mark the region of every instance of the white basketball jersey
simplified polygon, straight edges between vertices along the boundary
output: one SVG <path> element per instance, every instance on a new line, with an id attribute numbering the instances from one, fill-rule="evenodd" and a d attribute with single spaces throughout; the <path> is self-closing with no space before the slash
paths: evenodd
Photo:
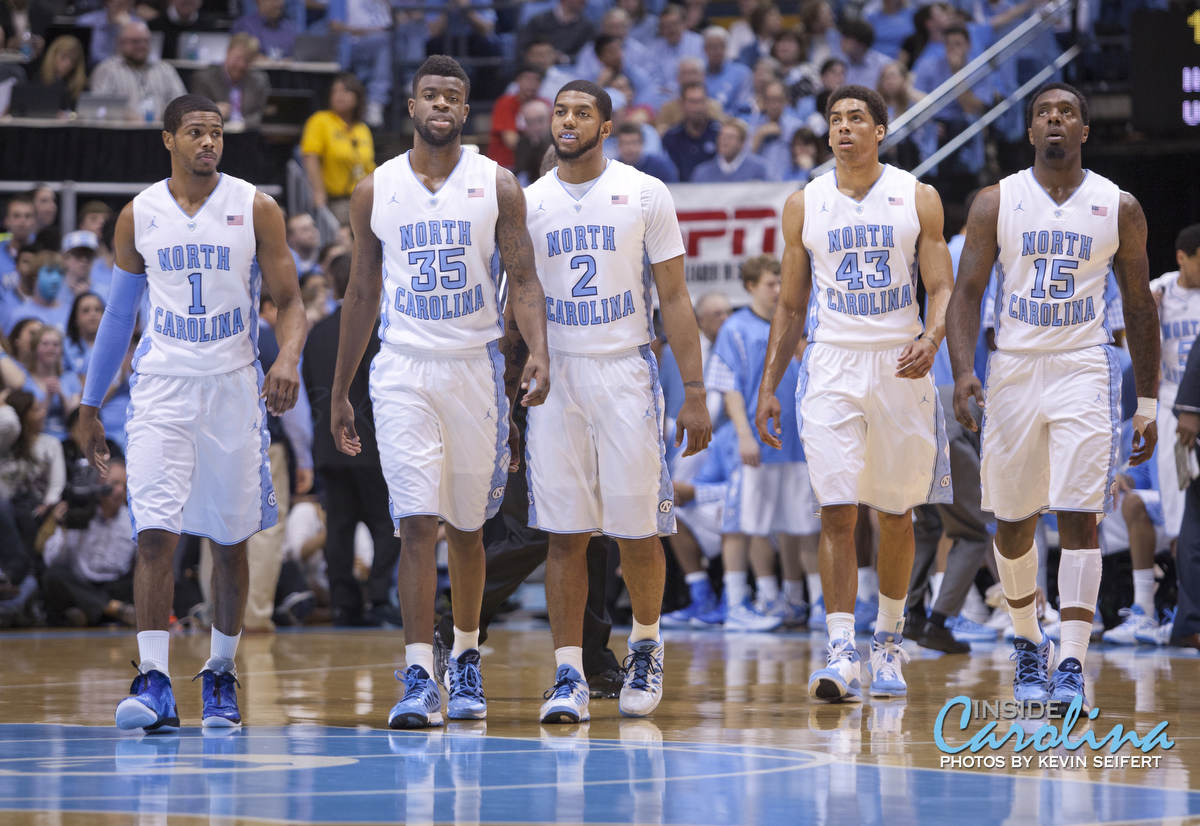
<path id="1" fill-rule="evenodd" d="M 836 170 L 821 175 L 804 187 L 804 225 L 801 236 L 812 263 L 812 288 L 808 326 L 808 340 L 850 347 L 882 348 L 910 342 L 922 333 L 917 297 L 917 243 L 921 228 L 916 206 L 916 177 L 891 165 L 884 165 L 880 177 L 861 202 L 837 190 Z"/>
<path id="2" fill-rule="evenodd" d="M 499 272 L 495 233 L 498 211 L 496 187 L 497 165 L 492 159 L 463 148 L 458 164 L 436 193 L 429 190 L 412 169 L 408 152 L 384 163 L 375 170 L 371 228 L 383 245 L 383 274 L 380 337 L 386 343 L 407 349 L 437 352 L 477 349 L 497 339 L 503 331 L 499 308 Z"/>
<path id="3" fill-rule="evenodd" d="M 1162 292 L 1158 310 L 1162 341 L 1160 397 L 1166 399 L 1172 404 L 1184 371 L 1190 351 L 1200 330 L 1200 288 L 1188 288 L 1179 284 L 1179 271 L 1165 274 L 1150 283 L 1152 292 Z"/>
<path id="4" fill-rule="evenodd" d="M 257 357 L 258 306 L 262 277 L 255 260 L 256 242 L 253 217 L 254 185 L 222 172 L 216 187 L 193 217 L 186 215 L 170 193 L 166 179 L 147 188 L 133 199 L 135 247 L 145 263 L 151 316 L 135 355 L 134 368 L 138 373 L 183 376 L 215 375 L 230 372 L 254 362 Z"/>
<path id="5" fill-rule="evenodd" d="M 1119 242 L 1118 223 L 1120 188 L 1105 178 L 1087 170 L 1080 186 L 1063 204 L 1057 204 L 1035 178 L 1030 168 L 1001 179 L 997 233 L 999 270 L 996 297 L 996 348 L 1016 352 L 1062 351 L 1109 343 L 1111 339 L 1111 311 L 1105 300 L 1106 283 Z"/>
<path id="6" fill-rule="evenodd" d="M 609 160 L 605 170 L 577 200 L 566 190 L 554 169 L 526 188 L 527 220 L 546 301 L 548 347 L 574 354 L 610 354 L 633 349 L 652 341 L 652 276 L 645 262 L 659 263 L 684 254 L 682 236 L 670 194 L 663 182 L 615 160 Z"/>

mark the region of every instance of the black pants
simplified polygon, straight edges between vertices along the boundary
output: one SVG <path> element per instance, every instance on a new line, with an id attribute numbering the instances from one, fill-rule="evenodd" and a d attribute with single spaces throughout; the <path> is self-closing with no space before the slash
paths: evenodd
<path id="1" fill-rule="evenodd" d="M 76 607 L 81 609 L 87 618 L 89 625 L 97 625 L 104 617 L 104 611 L 110 601 L 115 599 L 124 602 L 133 602 L 133 576 L 132 571 L 118 579 L 104 582 L 93 582 L 80 577 L 66 565 L 52 565 L 43 573 L 42 588 L 47 614 L 52 624 L 60 624 L 67 608 Z"/>
<path id="2" fill-rule="evenodd" d="M 1184 639 L 1195 633 L 1200 633 L 1200 482 L 1194 482 L 1186 489 L 1185 510 L 1176 551 L 1176 559 L 1178 590 L 1178 600 L 1172 636 L 1172 644 L 1181 644 Z"/>
<path id="3" fill-rule="evenodd" d="M 395 527 L 390 515 L 386 482 L 379 467 L 324 467 L 318 471 L 324 492 L 327 527 L 325 554 L 332 607 L 335 614 L 350 617 L 360 615 L 363 609 L 361 589 L 353 574 L 355 529 L 359 522 L 366 524 L 374 540 L 374 556 L 367 584 L 367 600 L 372 604 L 387 603 L 390 584 L 398 561 L 401 543 L 394 535 Z"/>

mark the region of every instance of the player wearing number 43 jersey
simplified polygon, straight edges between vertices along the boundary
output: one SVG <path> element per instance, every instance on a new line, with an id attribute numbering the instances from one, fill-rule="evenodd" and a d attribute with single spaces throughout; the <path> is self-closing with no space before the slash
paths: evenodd
<path id="1" fill-rule="evenodd" d="M 996 563 L 1016 633 L 1014 694 L 1017 700 L 1049 702 L 1051 712 L 1063 714 L 1074 700 L 1086 705 L 1083 669 L 1102 572 L 1096 518 L 1111 510 L 1120 426 L 1120 367 L 1112 348 L 1104 291 L 1109 272 L 1115 268 L 1139 400 L 1131 464 L 1146 462 L 1154 451 L 1159 335 L 1155 303 L 1149 288 L 1145 219 L 1137 200 L 1111 182 L 1081 167 L 1082 146 L 1088 136 L 1087 100 L 1072 86 L 1051 82 L 1033 93 L 1027 110 L 1029 139 L 1035 150 L 1034 165 L 979 193 L 969 214 L 959 276 L 951 302 L 949 347 L 955 375 L 954 412 L 965 428 L 979 428 L 968 408 L 971 395 L 985 404 L 981 456 L 983 507 L 997 516 Z M 1056 510 L 1063 552 L 1058 573 L 1061 619 L 1061 659 L 1052 674 L 1053 647 L 1035 618 L 1037 565 L 1034 532 L 1040 512 Z M 996 294 L 996 351 L 990 358 L 985 391 L 972 371 L 981 297 L 994 264 L 1000 274 Z"/>
<path id="2" fill-rule="evenodd" d="M 88 453 L 103 471 L 108 456 L 97 411 L 126 353 L 143 293 L 148 289 L 150 315 L 133 357 L 127 429 L 128 496 L 138 550 L 134 584 L 140 663 L 130 694 L 115 710 L 118 728 L 169 731 L 179 727 L 168 667 L 168 630 L 174 582 L 173 554 L 181 532 L 204 536 L 214 541 L 212 653 L 201 674 L 204 726 L 240 726 L 234 663 L 247 596 L 246 538 L 278 520 L 268 458 L 267 409 L 277 415 L 294 405 L 299 385 L 298 364 L 307 327 L 280 208 L 248 183 L 217 171 L 223 148 L 223 119 L 217 106 L 205 97 L 186 94 L 170 102 L 164 113 L 163 141 L 171 156 L 171 177 L 144 190 L 120 214 L 114 233 L 115 264 L 109 299 L 89 367 L 80 418 L 88 437 Z M 257 357 L 258 306 L 263 278 L 279 312 L 275 328 L 281 352 L 265 378 Z"/>
<path id="3" fill-rule="evenodd" d="M 551 533 L 545 586 L 556 657 L 555 681 L 540 712 L 541 721 L 575 723 L 588 718 L 588 692 L 582 676 L 582 626 L 587 587 L 586 550 L 591 533 L 598 531 L 617 538 L 634 618 L 619 711 L 627 716 L 646 716 L 657 706 L 662 694 L 663 647 L 658 628 L 665 576 L 665 561 L 659 535 L 674 533 L 673 495 L 664 457 L 662 397 L 651 342 L 652 287 L 657 286 L 665 331 L 678 360 L 687 396 L 676 423 L 680 439 L 687 436 L 686 456 L 705 448 L 711 435 L 701 369 L 699 334 L 684 280 L 682 238 L 669 192 L 660 181 L 603 155 L 602 144 L 611 132 L 612 102 L 604 89 L 588 81 L 571 81 L 558 92 L 550 129 L 560 164 L 526 189 L 528 222 L 545 291 L 544 312 L 552 358 L 552 388 L 544 405 L 529 412 L 530 525 Z"/>
<path id="4" fill-rule="evenodd" d="M 814 493 L 821 508 L 820 564 L 828 630 L 827 666 L 811 675 L 809 696 L 829 702 L 861 700 L 860 662 L 854 639 L 854 609 L 857 583 L 854 532 L 860 502 L 879 512 L 879 609 L 870 659 L 871 694 L 884 697 L 906 696 L 901 633 L 914 548 L 911 508 L 929 502 L 948 502 L 951 493 L 948 449 L 941 406 L 929 372 L 943 334 L 945 309 L 952 283 L 951 261 L 943 234 L 943 212 L 938 194 L 909 174 L 878 161 L 878 147 L 887 131 L 887 107 L 875 91 L 852 84 L 832 93 L 826 112 L 836 167 L 788 199 L 783 216 L 783 291 L 773 320 L 755 416 L 763 441 L 777 448 L 780 404 L 774 393 L 802 334 L 811 291 L 813 310 L 806 323 L 810 343 L 803 356 L 797 392 L 798 421 Z M 917 304 L 917 266 L 930 298 L 926 326 L 923 332 Z"/>

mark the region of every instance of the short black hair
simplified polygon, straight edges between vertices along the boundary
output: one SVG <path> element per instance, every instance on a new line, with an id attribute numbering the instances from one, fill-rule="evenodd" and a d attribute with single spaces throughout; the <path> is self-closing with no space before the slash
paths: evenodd
<path id="1" fill-rule="evenodd" d="M 861 43 L 868 49 L 873 46 L 875 39 L 874 27 L 867 21 L 856 18 L 844 20 L 839 29 L 841 35 Z"/>
<path id="2" fill-rule="evenodd" d="M 418 69 L 413 79 L 412 90 L 414 97 L 416 96 L 420 79 L 427 76 L 446 77 L 458 78 L 464 85 L 466 94 L 469 98 L 471 85 L 469 77 L 458 61 L 449 56 L 437 54 L 429 56 Z"/>
<path id="3" fill-rule="evenodd" d="M 1195 254 L 1200 248 L 1200 222 L 1186 227 L 1180 231 L 1175 243 L 1175 247 L 1177 251 L 1181 251 L 1189 257 Z"/>
<path id="4" fill-rule="evenodd" d="M 1089 121 L 1088 103 L 1086 97 L 1075 87 L 1064 82 L 1053 81 L 1042 85 L 1035 90 L 1030 97 L 1026 110 L 1027 125 L 1032 124 L 1034 107 L 1038 98 L 1047 92 L 1058 89 L 1074 95 L 1079 103 L 1081 120 L 1087 126 Z"/>
<path id="5" fill-rule="evenodd" d="M 595 99 L 597 108 L 602 121 L 608 121 L 612 119 L 612 103 L 610 95 L 604 88 L 593 82 L 581 79 L 577 79 L 568 82 L 559 89 L 555 96 L 555 105 L 560 96 L 565 92 L 574 91 L 583 93 L 591 96 Z"/>
<path id="6" fill-rule="evenodd" d="M 635 135 L 644 140 L 644 136 L 641 127 L 637 124 L 630 121 L 624 121 L 618 126 L 616 131 L 617 135 Z"/>
<path id="7" fill-rule="evenodd" d="M 597 36 L 593 44 L 593 49 L 596 56 L 599 57 L 602 51 L 613 42 L 621 42 L 621 38 L 611 35 L 602 34 Z"/>
<path id="8" fill-rule="evenodd" d="M 882 97 L 877 91 L 864 86 L 851 84 L 841 86 L 830 94 L 824 110 L 826 119 L 828 122 L 834 104 L 843 99 L 855 99 L 864 101 L 873 120 L 876 125 L 882 125 L 886 128 L 888 124 L 888 111 L 887 106 Z"/>
<path id="9" fill-rule="evenodd" d="M 518 68 L 514 78 L 526 73 L 532 73 L 537 75 L 540 79 L 545 77 L 545 70 L 533 64 L 525 63 Z"/>
<path id="10" fill-rule="evenodd" d="M 177 132 L 181 125 L 185 115 L 194 112 L 208 112 L 216 114 L 223 119 L 220 109 L 211 99 L 201 95 L 188 93 L 174 98 L 167 106 L 163 115 L 163 126 L 164 130 L 173 134 Z"/>
<path id="11" fill-rule="evenodd" d="M 844 68 L 848 67 L 845 60 L 835 57 L 828 58 L 820 64 L 819 74 L 823 75 L 833 67 L 840 64 Z"/>
<path id="12" fill-rule="evenodd" d="M 4 213 L 6 217 L 10 207 L 15 204 L 25 204 L 32 208 L 34 207 L 34 200 L 32 194 L 21 192 L 11 196 L 6 203 Z"/>
<path id="13" fill-rule="evenodd" d="M 969 43 L 971 40 L 970 33 L 966 27 L 960 24 L 953 24 L 943 29 L 943 40 L 947 35 L 956 34 L 963 36 Z"/>

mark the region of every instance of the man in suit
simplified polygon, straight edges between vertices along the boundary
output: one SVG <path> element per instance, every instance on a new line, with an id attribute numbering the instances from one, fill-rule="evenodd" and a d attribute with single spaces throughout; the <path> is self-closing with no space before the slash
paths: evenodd
<path id="1" fill-rule="evenodd" d="M 334 445 L 329 424 L 331 387 L 337 360 L 341 306 L 314 326 L 310 331 L 302 362 L 302 375 L 311 405 L 313 420 L 313 456 L 315 470 L 322 490 L 327 523 L 325 552 L 334 623 L 338 625 L 369 626 L 385 623 L 400 625 L 399 612 L 390 605 L 388 597 L 400 550 L 389 511 L 387 487 L 382 474 L 368 388 L 369 367 L 379 347 L 378 335 L 373 334 L 351 385 L 350 399 L 355 411 L 355 426 L 363 445 L 361 452 L 354 457 L 339 452 Z M 354 534 L 359 521 L 370 528 L 375 550 L 367 587 L 368 605 L 364 611 L 362 592 L 353 574 Z M 350 273 L 350 254 L 341 255 L 331 261 L 328 275 L 339 303 L 344 296 Z"/>
<path id="2" fill-rule="evenodd" d="M 250 68 L 259 53 L 259 44 L 253 36 L 239 32 L 231 37 L 223 65 L 210 66 L 198 72 L 192 82 L 192 91 L 209 98 L 217 103 L 227 123 L 244 123 L 247 128 L 254 128 L 260 125 L 270 89 L 270 82 L 265 72 Z"/>

